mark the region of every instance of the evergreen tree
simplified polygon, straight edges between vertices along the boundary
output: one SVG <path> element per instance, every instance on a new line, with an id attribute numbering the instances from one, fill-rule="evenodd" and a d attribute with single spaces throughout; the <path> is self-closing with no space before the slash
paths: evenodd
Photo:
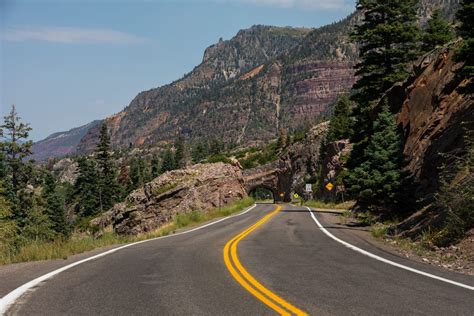
<path id="1" fill-rule="evenodd" d="M 170 149 L 169 149 L 165 151 L 165 152 L 162 159 L 161 173 L 162 173 L 176 169 L 176 165 L 175 156 L 172 150 Z"/>
<path id="2" fill-rule="evenodd" d="M 364 205 L 373 205 L 386 207 L 394 203 L 394 199 L 399 190 L 401 182 L 402 144 L 401 137 L 398 133 L 395 120 L 393 115 L 390 111 L 388 105 L 385 104 L 381 112 L 376 120 L 373 124 L 373 134 L 365 151 L 362 164 L 350 172 L 347 182 L 350 193 L 357 198 Z"/>
<path id="3" fill-rule="evenodd" d="M 350 120 L 351 102 L 347 95 L 341 95 L 338 99 L 334 109 L 334 112 L 331 118 L 329 128 L 328 134 L 326 140 L 327 143 L 343 139 L 349 138 L 351 134 L 351 122 Z"/>
<path id="4" fill-rule="evenodd" d="M 433 12 L 433 13 L 430 19 L 428 20 L 427 27 L 424 31 L 422 37 L 422 51 L 426 52 L 430 51 L 437 47 L 441 46 L 447 43 L 452 40 L 454 36 L 453 31 L 451 27 L 448 23 L 443 17 L 441 11 L 438 9 Z"/>
<path id="5" fill-rule="evenodd" d="M 5 197 L 6 193 L 1 180 L 0 181 L 0 253 L 7 254 L 13 252 L 16 248 L 16 243 L 18 239 L 18 234 L 19 230 L 18 226 L 16 222 L 13 218 L 10 201 Z"/>
<path id="6" fill-rule="evenodd" d="M 387 1 L 379 0 L 358 0 L 357 10 L 362 10 L 364 16 L 363 23 L 356 27 L 352 37 L 360 44 L 360 55 L 361 61 L 356 67 L 356 74 L 360 77 L 353 87 L 355 92 L 351 98 L 357 103 L 352 112 L 352 130 L 351 141 L 354 145 L 347 163 L 349 172 L 353 177 L 368 167 L 367 162 L 368 158 L 366 154 L 368 142 L 373 133 L 370 114 L 374 103 L 381 97 L 384 92 L 396 82 L 405 79 L 409 70 L 408 63 L 416 58 L 418 52 L 417 48 L 419 35 L 419 30 L 416 24 L 416 0 L 408 0 Z M 362 201 L 363 197 L 356 190 L 350 190 L 350 185 L 357 185 L 349 180 L 349 192 L 354 192 Z"/>
<path id="7" fill-rule="evenodd" d="M 26 157 L 31 154 L 32 141 L 28 141 L 29 135 L 31 128 L 29 124 L 21 122 L 21 119 L 18 114 L 14 105 L 13 104 L 9 115 L 4 116 L 4 123 L 0 127 L 0 136 L 2 140 L 0 143 L 0 150 L 2 153 L 2 160 L 4 160 L 3 172 L 7 173 L 4 179 L 10 201 L 11 201 L 14 214 L 17 218 L 22 216 L 18 206 L 19 201 L 16 196 L 17 192 L 26 186 L 27 177 L 23 175 L 25 171 L 23 160 Z"/>
<path id="8" fill-rule="evenodd" d="M 457 19 L 459 20 L 460 24 L 457 30 L 459 35 L 463 38 L 462 44 L 460 48 L 456 54 L 456 60 L 464 62 L 464 65 L 460 71 L 461 75 L 466 78 L 472 78 L 474 75 L 474 0 L 462 0 L 461 6 L 456 15 Z M 472 92 L 474 87 L 474 83 L 472 79 L 471 79 L 471 83 L 468 87 L 468 92 Z"/>
<path id="9" fill-rule="evenodd" d="M 101 129 L 96 152 L 96 159 L 100 176 L 99 179 L 99 187 L 100 211 L 102 212 L 111 208 L 120 198 L 120 188 L 117 179 L 117 172 L 112 158 L 110 153 L 111 151 L 110 137 L 106 123 L 102 123 Z"/>
<path id="10" fill-rule="evenodd" d="M 52 229 L 58 234 L 64 236 L 68 236 L 70 232 L 70 228 L 68 223 L 66 219 L 66 212 L 64 202 L 61 197 L 57 192 L 55 180 L 52 174 L 48 172 L 46 176 L 45 182 L 43 188 L 42 197 L 45 203 L 44 208 L 44 212 L 49 218 L 52 223 Z"/>
<path id="11" fill-rule="evenodd" d="M 395 83 L 404 79 L 408 76 L 409 70 L 408 63 L 416 58 L 419 53 L 418 42 L 420 31 L 416 23 L 417 19 L 416 12 L 417 0 L 399 0 L 395 1 L 375 0 L 357 0 L 357 10 L 363 12 L 364 17 L 362 23 L 356 26 L 352 37 L 359 45 L 360 63 L 356 65 L 356 74 L 359 79 L 353 86 L 354 92 L 352 99 L 357 103 L 352 112 L 353 120 L 351 142 L 355 144 L 348 163 L 349 168 L 353 169 L 361 164 L 368 138 L 372 134 L 370 112 L 374 102 L 380 98 L 385 91 Z"/>
<path id="12" fill-rule="evenodd" d="M 184 140 L 180 135 L 174 145 L 175 149 L 175 159 L 177 166 L 180 166 L 184 157 L 184 153 L 185 147 Z"/>
<path id="13" fill-rule="evenodd" d="M 133 157 L 130 161 L 130 177 L 132 185 L 132 190 L 137 188 L 143 185 L 143 182 L 142 173 L 140 169 L 140 164 L 138 160 L 138 158 Z"/>
<path id="14" fill-rule="evenodd" d="M 25 222 L 25 224 L 21 231 L 22 237 L 35 241 L 49 241 L 54 239 L 55 233 L 53 229 L 53 224 L 45 213 L 43 209 L 39 206 L 33 195 L 32 198 L 32 205 L 28 212 Z"/>
<path id="15" fill-rule="evenodd" d="M 98 214 L 101 210 L 100 199 L 98 192 L 100 188 L 99 181 L 99 176 L 94 162 L 86 157 L 81 157 L 78 161 L 78 175 L 74 187 L 74 196 L 76 197 L 77 207 L 77 213 L 83 216 L 90 216 Z"/>
<path id="16" fill-rule="evenodd" d="M 147 165 L 144 159 L 140 157 L 138 160 L 139 170 L 140 171 L 141 185 L 143 185 L 151 180 L 151 175 Z"/>
<path id="17" fill-rule="evenodd" d="M 3 191 L 1 194 L 9 203 L 10 207 L 11 207 L 18 204 L 17 196 L 16 195 L 12 185 L 11 176 L 6 160 L 5 154 L 0 149 L 0 177 L 3 181 L 3 186 L 2 184 Z M 2 132 L 0 128 L 0 137 Z"/>
<path id="18" fill-rule="evenodd" d="M 194 163 L 198 163 L 205 159 L 209 154 L 207 143 L 198 143 L 192 152 L 192 159 Z"/>
<path id="19" fill-rule="evenodd" d="M 151 162 L 151 177 L 154 179 L 160 175 L 160 161 L 157 155 L 155 154 L 153 154 Z"/>
<path id="20" fill-rule="evenodd" d="M 118 181 L 119 184 L 122 189 L 122 196 L 123 198 L 135 188 L 131 179 L 129 168 L 127 165 L 122 165 L 119 172 Z"/>

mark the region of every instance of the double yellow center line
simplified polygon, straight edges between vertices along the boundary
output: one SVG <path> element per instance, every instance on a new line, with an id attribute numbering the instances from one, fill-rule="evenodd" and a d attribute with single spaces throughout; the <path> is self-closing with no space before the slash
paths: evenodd
<path id="1" fill-rule="evenodd" d="M 268 214 L 256 223 L 243 231 L 236 236 L 227 243 L 224 248 L 224 261 L 227 268 L 235 280 L 258 299 L 281 315 L 307 315 L 306 313 L 286 301 L 265 287 L 259 282 L 244 268 L 239 259 L 237 253 L 237 246 L 239 242 L 267 221 L 281 210 L 281 206 L 276 206 L 275 210 Z"/>

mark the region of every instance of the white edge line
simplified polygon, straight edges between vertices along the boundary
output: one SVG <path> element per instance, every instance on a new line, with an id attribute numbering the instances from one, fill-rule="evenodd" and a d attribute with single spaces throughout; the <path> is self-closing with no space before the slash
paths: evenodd
<path id="1" fill-rule="evenodd" d="M 416 273 L 424 276 L 455 285 L 469 290 L 474 290 L 474 286 L 472 286 L 454 281 L 441 277 L 422 271 L 406 266 L 373 254 L 355 246 L 344 241 L 331 234 L 327 229 L 323 227 L 314 214 L 314 212 L 308 207 L 306 207 L 310 213 L 313 219 L 322 232 L 332 239 L 355 251 L 379 261 L 383 262 L 396 267 Z"/>
<path id="2" fill-rule="evenodd" d="M 79 261 L 75 262 L 63 267 L 36 278 L 22 285 L 10 292 L 0 299 L 0 315 L 5 314 L 15 301 L 30 289 L 38 285 L 42 282 L 64 271 L 86 262 L 97 259 L 123 249 L 139 244 L 152 241 L 181 235 L 193 232 L 210 226 L 231 218 L 243 215 L 255 208 L 258 204 L 255 204 L 246 210 L 240 213 L 230 216 L 225 217 L 209 223 L 186 231 L 173 234 L 140 241 L 124 245 Z"/>

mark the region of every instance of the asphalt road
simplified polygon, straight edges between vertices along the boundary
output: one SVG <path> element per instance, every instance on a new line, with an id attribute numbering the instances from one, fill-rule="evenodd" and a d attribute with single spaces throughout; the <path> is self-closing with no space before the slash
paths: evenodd
<path id="1" fill-rule="evenodd" d="M 264 315 L 273 315 L 278 313 L 250 292 L 253 291 L 268 298 L 253 281 L 258 282 L 264 289 L 300 310 L 312 315 L 474 315 L 474 291 L 443 282 L 386 264 L 352 250 L 325 235 L 317 226 L 306 209 L 284 205 L 281 211 L 275 213 L 275 205 L 259 205 L 249 212 L 190 233 L 135 245 L 74 267 L 51 278 L 21 297 L 7 313 L 18 315 Z M 343 240 L 387 259 L 449 279 L 474 286 L 474 278 L 442 270 L 428 265 L 412 262 L 382 250 L 351 233 L 350 229 L 341 229 L 328 224 L 328 214 L 316 213 L 317 218 L 333 234 Z M 237 241 L 235 255 L 253 280 L 243 275 L 237 266 L 229 248 L 228 257 L 230 264 L 225 263 L 224 247 Z M 229 269 L 235 269 L 242 280 L 238 281 Z M 254 230 L 238 235 L 256 223 Z"/>

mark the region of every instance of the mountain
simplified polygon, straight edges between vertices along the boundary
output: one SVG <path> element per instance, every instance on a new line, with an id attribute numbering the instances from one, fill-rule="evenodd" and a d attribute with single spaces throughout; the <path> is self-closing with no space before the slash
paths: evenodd
<path id="1" fill-rule="evenodd" d="M 60 157 L 75 153 L 78 145 L 83 137 L 87 134 L 90 129 L 98 125 L 101 121 L 97 120 L 80 127 L 74 128 L 68 131 L 55 133 L 40 141 L 33 143 L 32 150 L 33 154 L 28 158 L 43 162 L 49 158 Z"/>
<path id="2" fill-rule="evenodd" d="M 353 67 L 357 60 L 358 53 L 356 45 L 348 38 L 353 26 L 361 20 L 361 13 L 354 13 L 341 21 L 314 30 L 285 27 L 276 27 L 259 25 L 240 31 L 230 40 L 222 40 L 206 49 L 201 64 L 182 78 L 170 84 L 139 93 L 123 111 L 106 119 L 111 135 L 113 146 L 118 148 L 161 145 L 174 142 L 180 135 L 194 142 L 216 139 L 226 143 L 241 144 L 258 141 L 263 142 L 276 137 L 279 128 L 285 127 L 291 130 L 297 130 L 311 125 L 323 115 L 328 114 L 337 96 L 348 91 L 355 80 Z M 421 0 L 419 9 L 420 23 L 423 24 L 434 9 L 440 7 L 447 18 L 452 19 L 459 0 Z M 78 144 L 77 151 L 81 153 L 90 152 L 95 146 L 99 127 L 94 124 Z"/>
<path id="3" fill-rule="evenodd" d="M 313 122 L 322 114 L 327 113 L 338 94 L 348 91 L 354 80 L 352 68 L 356 55 L 356 47 L 348 42 L 347 29 L 351 24 L 352 16 L 340 22 L 311 32 L 306 29 L 280 28 L 264 26 L 257 26 L 241 31 L 229 41 L 222 41 L 208 48 L 204 54 L 203 63 L 182 79 L 168 85 L 140 93 L 123 111 L 107 119 L 113 143 L 116 147 L 138 146 L 172 142 L 181 134 L 192 141 L 202 141 L 215 138 L 227 143 L 242 143 L 252 141 L 264 141 L 275 138 L 280 127 L 295 129 Z M 95 145 L 97 129 L 91 129 L 79 146 L 79 152 L 89 152 Z"/>

